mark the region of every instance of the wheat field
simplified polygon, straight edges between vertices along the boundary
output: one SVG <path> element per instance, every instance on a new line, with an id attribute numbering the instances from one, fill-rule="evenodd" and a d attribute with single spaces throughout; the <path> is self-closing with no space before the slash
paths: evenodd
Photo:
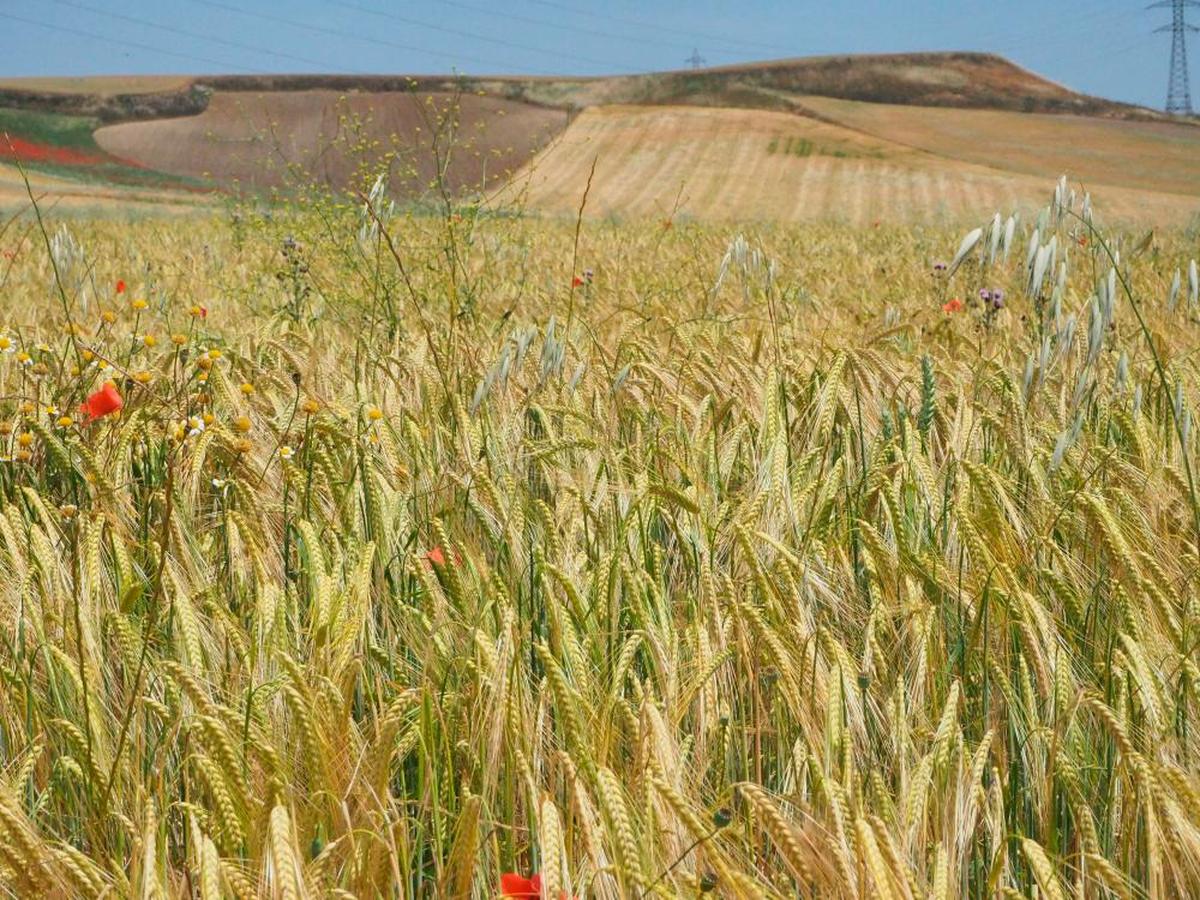
<path id="1" fill-rule="evenodd" d="M 376 190 L 359 203 L 316 197 L 186 221 L 10 220 L 0 236 L 0 739 L 0 891 L 11 897 L 498 897 L 503 874 L 538 875 L 542 897 L 1184 897 L 1200 891 L 1199 673 L 1195 658 L 1200 509 L 1195 494 L 1198 298 L 1195 233 L 1116 228 L 1062 183 L 1042 210 L 1016 220 L 982 207 L 979 231 L 883 222 L 879 227 L 544 221 L 448 204 L 439 214 L 397 211 Z"/>

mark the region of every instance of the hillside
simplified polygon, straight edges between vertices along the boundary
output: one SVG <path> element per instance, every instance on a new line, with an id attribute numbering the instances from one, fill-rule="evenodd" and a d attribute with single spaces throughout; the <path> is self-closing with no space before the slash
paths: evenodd
<path id="1" fill-rule="evenodd" d="M 12 154 L 44 174 L 79 182 L 252 191 L 275 190 L 309 177 L 339 189 L 365 168 L 389 162 L 394 193 L 404 200 L 427 196 L 438 171 L 451 191 L 476 192 L 482 187 L 507 199 L 521 195 L 529 210 L 556 213 L 575 209 L 583 188 L 579 172 L 598 160 L 591 211 L 614 215 L 657 215 L 672 208 L 701 217 L 872 220 L 885 213 L 899 217 L 974 213 L 983 205 L 1016 205 L 1040 196 L 1041 180 L 1061 174 L 1109 189 L 1109 209 L 1133 217 L 1185 220 L 1194 214 L 1200 186 L 1200 130 L 1155 112 L 1080 94 L 988 53 L 926 53 L 793 59 L 708 69 L 593 78 L 278 75 L 0 80 L 0 129 L 16 140 Z"/>
<path id="2" fill-rule="evenodd" d="M 95 135 L 98 145 L 116 156 L 135 160 L 143 166 L 180 177 L 211 178 L 222 186 L 256 190 L 282 187 L 303 176 L 334 185 L 346 185 L 361 165 L 392 155 L 393 186 L 411 197 L 428 188 L 438 171 L 445 170 L 450 189 L 475 188 L 508 177 L 567 124 L 566 112 L 501 98 L 440 92 L 341 92 L 317 89 L 250 93 L 217 91 L 203 113 L 195 116 L 118 124 L 100 128 Z"/>
<path id="3" fill-rule="evenodd" d="M 522 84 L 528 98 L 541 102 L 591 106 L 606 103 L 676 104 L 749 107 L 795 111 L 798 103 L 806 94 L 869 102 L 956 108 L 978 108 L 1128 118 L 1162 118 L 1155 112 L 1079 93 L 1032 73 L 994 54 L 964 52 L 832 56 L 771 61 L 754 64 L 609 78 L 553 81 L 532 80 Z"/>
<path id="4" fill-rule="evenodd" d="M 1062 169 L 1048 163 L 1040 177 L 1004 168 L 998 153 L 987 164 L 935 154 L 846 127 L 784 113 L 759 110 L 645 106 L 604 106 L 587 110 L 497 198 L 552 215 L 575 215 L 595 161 L 587 212 L 596 217 L 686 217 L 716 220 L 841 221 L 860 226 L 881 222 L 971 218 L 991 209 L 1031 209 L 1044 203 L 1046 179 Z M 1107 215 L 1128 221 L 1187 222 L 1200 211 L 1195 193 L 1132 188 L 1111 168 L 1102 190 Z M 1155 139 L 1135 131 L 1125 135 L 1124 152 L 1134 159 Z M 994 113 L 1017 135 L 1029 117 L 1019 113 Z M 1200 130 L 1182 130 L 1195 161 L 1200 155 Z M 1178 186 L 1188 173 L 1182 164 L 1172 176 Z M 1079 127 L 1094 120 L 1062 119 L 1064 125 Z"/>

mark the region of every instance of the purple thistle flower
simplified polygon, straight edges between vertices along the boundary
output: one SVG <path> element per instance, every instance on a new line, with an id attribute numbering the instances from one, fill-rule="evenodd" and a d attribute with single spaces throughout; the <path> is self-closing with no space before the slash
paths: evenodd
<path id="1" fill-rule="evenodd" d="M 934 272 L 939 272 L 943 271 L 947 269 L 947 263 L 940 261 L 934 263 L 933 268 Z"/>
<path id="2" fill-rule="evenodd" d="M 992 304 L 994 309 L 997 310 L 1004 308 L 1004 302 L 1003 293 L 1000 291 L 995 291 L 992 296 Z"/>
<path id="3" fill-rule="evenodd" d="M 991 300 L 993 295 L 988 289 L 984 288 L 979 290 L 979 295 L 980 299 L 986 303 Z"/>

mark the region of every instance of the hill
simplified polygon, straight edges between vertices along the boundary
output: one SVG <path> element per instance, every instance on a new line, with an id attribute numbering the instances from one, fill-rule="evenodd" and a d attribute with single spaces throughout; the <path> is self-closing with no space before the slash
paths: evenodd
<path id="1" fill-rule="evenodd" d="M 346 185 L 365 162 L 372 163 L 386 156 L 392 160 L 393 187 L 412 197 L 427 189 L 438 173 L 444 171 L 451 190 L 483 185 L 508 177 L 568 123 L 565 111 L 497 97 L 436 91 L 378 91 L 345 93 L 324 89 L 261 92 L 216 91 L 206 109 L 196 116 L 124 123 L 100 128 L 95 134 L 98 145 L 115 156 L 134 160 L 146 167 L 184 177 L 212 178 L 220 184 L 254 190 L 283 187 L 298 177 L 313 177 L 330 185 Z"/>
<path id="2" fill-rule="evenodd" d="M 1040 183 L 1061 173 L 1107 188 L 1114 207 L 1136 218 L 1152 213 L 1160 220 L 1184 220 L 1194 214 L 1200 179 L 1200 130 L 1156 112 L 1081 94 L 988 53 L 927 53 L 794 59 L 716 68 L 614 77 L 503 77 L 271 75 L 81 79 L 0 80 L 0 130 L 18 139 L 26 163 L 59 178 L 161 187 L 274 190 L 301 176 L 341 188 L 365 168 L 389 162 L 394 193 L 410 200 L 427 194 L 438 172 L 451 191 L 522 195 L 531 210 L 555 213 L 575 209 L 583 188 L 578 171 L 598 159 L 593 213 L 652 216 L 674 208 L 694 215 L 727 218 L 877 218 L 870 210 L 901 216 L 977 212 L 979 202 L 1021 204 L 1040 196 Z M 87 161 L 56 155 L 56 135 L 71 135 L 70 148 L 88 151 Z"/>
<path id="3" fill-rule="evenodd" d="M 991 209 L 1032 209 L 1045 203 L 1045 173 L 1064 170 L 1051 158 L 1041 178 L 1007 166 L 1000 149 L 980 160 L 937 154 L 842 125 L 774 111 L 673 106 L 604 106 L 585 110 L 554 143 L 499 195 L 501 199 L 554 215 L 574 215 L 591 175 L 587 210 L 591 215 L 670 218 L 676 216 L 715 220 L 840 221 L 858 225 L 886 222 L 971 218 Z M 1133 125 L 1102 167 L 1107 178 L 1089 185 L 1103 193 L 1106 214 L 1128 221 L 1187 223 L 1200 209 L 1196 193 L 1185 188 L 1199 173 L 1200 129 L 1181 129 L 1180 143 L 1194 155 L 1156 177 L 1141 177 L 1150 187 L 1132 187 L 1117 169 L 1124 153 L 1126 162 L 1156 146 L 1157 132 L 1145 133 L 1146 124 L 1063 118 L 1064 136 L 1101 125 Z M 1032 119 L 1023 113 L 989 112 L 1017 137 Z"/>

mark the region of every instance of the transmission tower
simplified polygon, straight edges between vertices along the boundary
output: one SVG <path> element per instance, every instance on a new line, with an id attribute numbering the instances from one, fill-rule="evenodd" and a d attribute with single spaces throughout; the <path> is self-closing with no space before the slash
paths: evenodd
<path id="1" fill-rule="evenodd" d="M 1172 12 L 1172 24 L 1156 29 L 1156 32 L 1172 32 L 1172 45 L 1170 59 L 1170 72 L 1166 108 L 1168 114 L 1191 115 L 1193 111 L 1191 103 L 1187 58 L 1186 35 L 1187 31 L 1200 31 L 1200 29 L 1188 23 L 1185 18 L 1185 7 L 1200 7 L 1200 0 L 1160 0 L 1146 7 L 1150 9 L 1159 8 L 1170 8 Z"/>
<path id="2" fill-rule="evenodd" d="M 706 59 L 700 56 L 698 48 L 694 48 L 691 56 L 683 61 L 688 63 L 693 70 L 701 68 L 706 63 Z M 1200 5 L 1196 0 L 1185 0 L 1195 5 Z"/>

